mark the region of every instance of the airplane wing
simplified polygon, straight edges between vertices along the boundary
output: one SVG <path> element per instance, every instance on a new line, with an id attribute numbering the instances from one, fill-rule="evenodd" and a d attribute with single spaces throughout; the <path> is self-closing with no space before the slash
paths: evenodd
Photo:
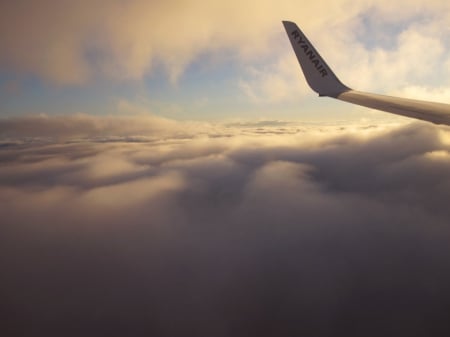
<path id="1" fill-rule="evenodd" d="M 443 124 L 450 125 L 450 104 L 432 102 L 368 93 L 354 90 L 348 87 L 341 82 L 334 73 L 307 38 L 294 22 L 282 21 L 288 36 L 307 82 L 311 88 L 321 96 L 327 96 L 351 103 L 367 107 L 422 120 L 438 124 Z"/>

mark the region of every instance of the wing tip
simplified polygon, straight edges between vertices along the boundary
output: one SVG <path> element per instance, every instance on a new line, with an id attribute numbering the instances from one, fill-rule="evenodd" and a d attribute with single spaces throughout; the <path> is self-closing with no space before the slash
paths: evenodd
<path id="1" fill-rule="evenodd" d="M 282 20 L 282 25 L 283 23 L 284 27 L 288 27 L 286 26 L 291 25 L 297 26 L 295 23 L 295 22 L 287 20 Z"/>
<path id="2" fill-rule="evenodd" d="M 297 25 L 296 23 L 286 20 L 282 21 L 289 39 L 307 82 L 311 88 L 313 90 L 321 96 L 326 96 L 335 97 L 341 93 L 350 90 L 350 88 L 343 84 L 337 77 L 306 36 Z"/>

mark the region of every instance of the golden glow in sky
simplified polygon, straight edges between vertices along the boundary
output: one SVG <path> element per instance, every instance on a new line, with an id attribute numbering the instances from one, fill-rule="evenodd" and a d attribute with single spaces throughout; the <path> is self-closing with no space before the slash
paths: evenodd
<path id="1" fill-rule="evenodd" d="M 182 1 L 45 1 L 4 1 L 0 5 L 0 115 L 5 116 L 40 114 L 61 115 L 80 113 L 102 115 L 131 113 L 122 109 L 124 101 L 139 110 L 176 119 L 205 120 L 253 119 L 258 118 L 319 121 L 337 119 L 384 118 L 368 111 L 317 99 L 306 85 L 281 24 L 284 19 L 296 21 L 318 48 L 344 83 L 356 89 L 450 102 L 449 30 L 447 25 L 450 15 L 450 6 L 447 1 L 352 1 L 344 0 L 324 2 L 308 1 L 228 1 L 224 2 Z"/>

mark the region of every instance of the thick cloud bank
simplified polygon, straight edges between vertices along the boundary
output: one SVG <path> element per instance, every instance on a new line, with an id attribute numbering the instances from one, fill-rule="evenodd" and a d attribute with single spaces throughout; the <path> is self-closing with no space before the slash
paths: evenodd
<path id="1" fill-rule="evenodd" d="M 399 127 L 308 127 L 275 122 L 223 127 L 217 131 L 154 139 L 138 137 L 91 138 L 55 142 L 48 138 L 7 138 L 0 146 L 0 209 L 1 329 L 4 336 L 379 336 L 449 335 L 450 279 L 450 141 L 446 130 L 420 123 Z"/>

